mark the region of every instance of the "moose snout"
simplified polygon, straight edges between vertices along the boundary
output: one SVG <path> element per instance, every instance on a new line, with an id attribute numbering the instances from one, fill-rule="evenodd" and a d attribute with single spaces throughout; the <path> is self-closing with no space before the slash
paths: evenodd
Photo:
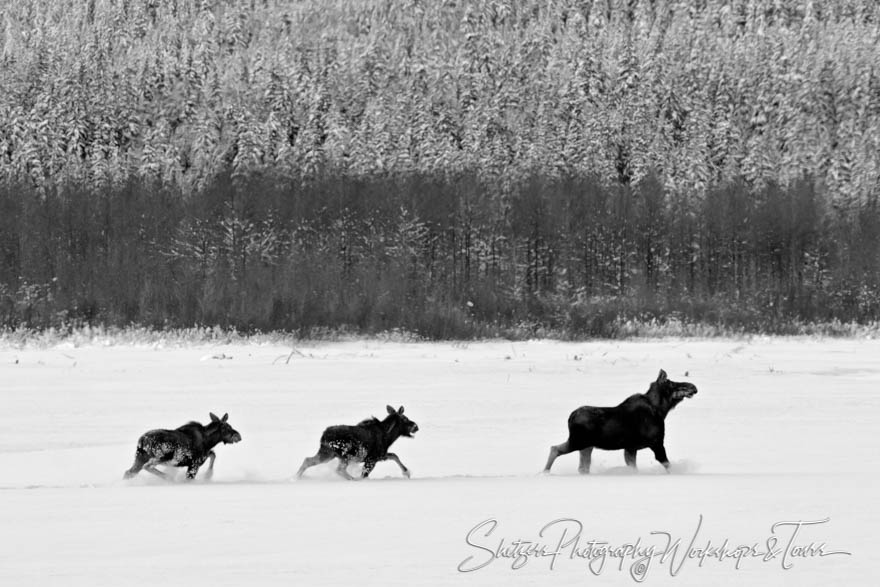
<path id="1" fill-rule="evenodd" d="M 240 433 L 236 432 L 235 434 L 231 436 L 229 442 L 232 443 L 236 443 L 241 441 L 242 439 Z"/>
<path id="2" fill-rule="evenodd" d="M 414 424 L 411 430 L 411 433 L 414 433 L 418 432 L 419 428 L 418 425 Z"/>

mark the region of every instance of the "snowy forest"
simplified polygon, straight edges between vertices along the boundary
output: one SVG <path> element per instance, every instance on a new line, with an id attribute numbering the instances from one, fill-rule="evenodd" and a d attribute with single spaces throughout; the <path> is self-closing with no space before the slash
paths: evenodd
<path id="1" fill-rule="evenodd" d="M 324 329 L 371 333 L 398 329 L 429 338 L 497 336 L 617 336 L 627 324 L 704 324 L 728 331 L 790 333 L 819 324 L 876 323 L 880 313 L 880 3 L 871 0 L 223 0 L 0 0 L 0 328 L 63 328 L 86 324 L 178 328 L 205 325 L 248 331 L 284 330 L 306 334 Z"/>

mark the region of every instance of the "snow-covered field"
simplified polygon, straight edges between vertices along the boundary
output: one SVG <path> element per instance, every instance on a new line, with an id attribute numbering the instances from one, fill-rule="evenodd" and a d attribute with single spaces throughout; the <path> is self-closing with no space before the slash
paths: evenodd
<path id="1" fill-rule="evenodd" d="M 254 344 L 230 346 L 60 345 L 49 348 L 0 348 L 0 585 L 454 585 L 631 584 L 647 549 L 655 548 L 644 576 L 646 584 L 816 584 L 877 585 L 880 518 L 877 417 L 880 413 L 880 340 L 753 339 L 749 340 L 675 340 L 642 342 L 411 344 L 370 341 L 301 345 L 287 363 L 290 347 Z M 668 415 L 666 445 L 673 471 L 666 475 L 648 450 L 639 452 L 639 474 L 626 471 L 621 452 L 594 451 L 592 475 L 578 476 L 576 453 L 559 458 L 550 477 L 539 475 L 551 445 L 565 440 L 567 415 L 579 405 L 611 405 L 647 388 L 662 367 L 673 380 L 694 382 L 700 392 Z M 414 475 L 403 480 L 393 462 L 380 463 L 367 482 L 343 482 L 328 464 L 309 470 L 302 481 L 290 480 L 303 458 L 315 453 L 323 427 L 383 415 L 386 404 L 401 405 L 421 429 L 414 439 L 400 439 L 393 448 Z M 243 442 L 219 447 L 213 482 L 167 483 L 144 473 L 132 481 L 122 481 L 140 434 L 152 428 L 172 428 L 194 419 L 207 423 L 209 412 L 228 413 Z M 492 558 L 502 540 L 508 554 L 516 550 L 516 539 L 538 543 L 555 557 Z M 724 546 L 728 555 L 744 558 L 685 558 L 689 550 Z M 828 520 L 801 528 L 789 545 L 795 527 L 773 523 Z M 637 540 L 642 555 L 611 556 Z M 661 557 L 668 540 L 682 542 Z M 605 552 L 604 567 L 600 542 L 618 550 Z"/>

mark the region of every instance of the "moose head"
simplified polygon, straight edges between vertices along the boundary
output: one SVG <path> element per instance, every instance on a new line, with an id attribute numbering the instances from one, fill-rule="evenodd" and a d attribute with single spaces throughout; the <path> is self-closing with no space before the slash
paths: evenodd
<path id="1" fill-rule="evenodd" d="M 396 410 L 391 406 L 389 404 L 386 408 L 389 415 L 388 418 L 391 419 L 396 420 L 401 430 L 401 435 L 411 437 L 419 430 L 419 426 L 404 415 L 404 407 L 402 406 Z"/>
<path id="2" fill-rule="evenodd" d="M 222 418 L 218 418 L 214 413 L 210 413 L 211 425 L 216 425 L 219 427 L 220 435 L 220 439 L 224 444 L 235 443 L 241 441 L 241 434 L 232 428 L 228 421 L 228 413 L 225 413 Z"/>
<path id="3" fill-rule="evenodd" d="M 668 379 L 666 372 L 661 369 L 657 379 L 651 386 L 648 394 L 655 402 L 659 408 L 666 412 L 670 411 L 674 408 L 684 399 L 689 398 L 697 393 L 697 388 L 693 384 L 686 382 L 676 382 Z"/>

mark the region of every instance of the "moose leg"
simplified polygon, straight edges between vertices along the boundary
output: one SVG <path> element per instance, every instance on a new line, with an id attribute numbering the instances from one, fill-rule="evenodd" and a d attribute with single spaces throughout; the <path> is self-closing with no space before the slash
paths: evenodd
<path id="1" fill-rule="evenodd" d="M 345 458 L 340 458 L 339 463 L 336 470 L 337 474 L 338 474 L 348 480 L 353 480 L 354 478 L 349 474 L 347 470 L 349 463 L 349 459 Z"/>
<path id="2" fill-rule="evenodd" d="M 377 462 L 376 460 L 369 459 L 365 460 L 361 476 L 363 479 L 367 478 L 375 466 Z"/>
<path id="3" fill-rule="evenodd" d="M 124 479 L 129 479 L 135 476 L 142 470 L 149 459 L 148 459 L 146 455 L 142 450 L 138 449 L 136 453 L 134 462 L 131 468 L 124 473 Z"/>
<path id="4" fill-rule="evenodd" d="M 186 479 L 189 480 L 193 480 L 196 476 L 200 468 L 200 464 L 194 463 L 187 468 Z"/>
<path id="5" fill-rule="evenodd" d="M 209 451 L 207 456 L 210 460 L 205 476 L 205 480 L 211 480 L 213 476 L 213 470 L 214 462 L 216 458 L 214 451 Z"/>
<path id="6" fill-rule="evenodd" d="M 296 475 L 297 478 L 301 478 L 305 471 L 309 468 L 316 465 L 321 464 L 330 460 L 336 456 L 334 452 L 329 447 L 321 446 L 317 454 L 311 457 L 307 457 L 303 462 Z"/>
<path id="7" fill-rule="evenodd" d="M 395 453 L 386 453 L 384 460 L 391 460 L 397 463 L 400 468 L 402 473 L 406 478 L 410 478 L 410 472 L 402 463 L 398 457 Z"/>
<path id="8" fill-rule="evenodd" d="M 660 462 L 668 472 L 670 464 L 669 463 L 664 446 L 661 444 L 652 447 L 652 450 L 655 456 L 656 460 Z"/>
<path id="9" fill-rule="evenodd" d="M 559 456 L 571 453 L 575 449 L 572 449 L 569 440 L 559 445 L 551 446 L 549 456 L 544 470 L 545 474 L 549 472 L 556 458 Z"/>
<path id="10" fill-rule="evenodd" d="M 637 451 L 632 449 L 625 449 L 624 452 L 625 461 L 627 466 L 633 469 L 636 469 L 636 459 Z"/>
<path id="11" fill-rule="evenodd" d="M 588 474 L 590 470 L 591 462 L 591 454 L 594 447 L 588 447 L 580 451 L 580 461 L 578 470 L 580 474 Z"/>
<path id="12" fill-rule="evenodd" d="M 143 468 L 147 471 L 163 479 L 168 480 L 168 476 L 163 472 L 155 468 L 155 463 L 151 462 L 146 464 Z"/>

